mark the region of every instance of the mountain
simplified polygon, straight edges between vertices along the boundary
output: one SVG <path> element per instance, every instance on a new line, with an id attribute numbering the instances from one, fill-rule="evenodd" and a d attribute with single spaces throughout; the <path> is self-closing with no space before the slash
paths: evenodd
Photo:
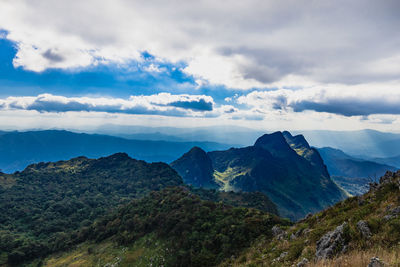
<path id="1" fill-rule="evenodd" d="M 287 143 L 289 144 L 292 149 L 296 151 L 296 153 L 308 160 L 313 166 L 319 169 L 324 176 L 328 177 L 329 175 L 328 170 L 319 152 L 316 148 L 310 146 L 306 140 L 303 135 L 299 134 L 300 135 L 292 136 L 288 131 L 284 131 L 283 134 Z"/>
<path id="2" fill-rule="evenodd" d="M 398 169 L 395 167 L 361 159 L 356 158 L 349 155 L 340 150 L 327 147 L 317 149 L 319 152 L 327 166 L 329 172 L 334 180 L 343 188 L 351 194 L 355 195 L 365 193 L 368 189 L 368 184 L 376 180 L 376 178 L 381 176 L 387 172 L 385 171 L 394 171 Z"/>
<path id="3" fill-rule="evenodd" d="M 321 130 L 303 131 L 301 132 L 313 147 L 331 147 L 339 149 L 350 155 L 354 155 L 358 157 L 390 157 L 398 155 L 400 144 L 400 134 L 396 133 L 390 133 L 367 129 L 363 130 L 355 131 L 335 131 Z"/>
<path id="4" fill-rule="evenodd" d="M 400 168 L 400 155 L 397 155 L 397 156 L 382 158 L 371 158 L 372 161 L 382 164 L 390 165 L 395 166 L 398 168 Z"/>
<path id="5" fill-rule="evenodd" d="M 173 167 L 181 176 L 185 184 L 193 185 L 194 187 L 211 188 L 218 188 L 218 184 L 214 181 L 213 176 L 213 169 L 211 159 L 207 155 L 205 151 L 198 147 L 193 147 L 189 152 L 185 153 L 182 157 L 175 161 L 171 163 L 171 167 Z M 188 165 L 191 168 L 187 168 Z"/>
<path id="6" fill-rule="evenodd" d="M 348 155 L 340 150 L 326 147 L 324 148 L 319 148 L 318 150 L 327 166 L 330 174 L 335 176 L 354 177 L 361 177 L 370 178 L 379 177 L 383 175 L 387 170 L 393 171 L 397 168 L 392 166 L 381 164 L 376 162 L 359 159 Z"/>
<path id="7" fill-rule="evenodd" d="M 1 261 L 7 260 L 7 256 L 13 262 L 18 259 L 23 260 L 43 255 L 68 245 L 64 240 L 66 235 L 80 228 L 88 225 L 95 219 L 106 214 L 111 210 L 129 201 L 133 198 L 143 197 L 149 192 L 171 186 L 183 185 L 181 177 L 170 167 L 164 163 L 148 163 L 130 158 L 126 153 L 119 153 L 110 156 L 97 159 L 89 159 L 85 157 L 80 157 L 65 161 L 42 163 L 30 165 L 24 171 L 11 174 L 0 173 L 0 249 Z"/>
<path id="8" fill-rule="evenodd" d="M 299 154 L 290 146 L 281 132 L 277 132 L 270 134 L 266 134 L 257 139 L 253 147 L 233 148 L 223 151 L 214 151 L 206 153 L 208 158 L 203 162 L 211 162 L 213 173 L 212 177 L 207 176 L 210 182 L 215 181 L 223 191 L 237 191 L 254 192 L 259 191 L 266 194 L 278 207 L 279 213 L 283 216 L 295 220 L 304 216 L 310 212 L 316 212 L 344 198 L 346 194 L 332 182 L 323 163 L 317 160 L 318 151 L 309 149 L 315 155 L 309 158 L 310 153 Z M 196 173 L 197 166 L 191 163 L 191 153 L 187 153 L 171 164 L 180 175 L 184 176 L 189 173 Z M 190 176 L 185 179 L 190 181 Z M 297 136 L 296 140 L 301 140 Z"/>
<path id="9" fill-rule="evenodd" d="M 222 192 L 214 190 L 197 189 L 184 186 L 182 179 L 170 166 L 164 163 L 148 163 L 130 158 L 126 153 L 119 153 L 97 159 L 89 159 L 85 157 L 79 157 L 64 161 L 41 163 L 29 165 L 25 170 L 11 174 L 0 173 L 0 241 L 0 266 L 7 264 L 19 265 L 23 262 L 36 258 L 41 258 L 53 252 L 69 248 L 77 237 L 77 231 L 89 226 L 96 220 L 112 213 L 121 206 L 133 200 L 145 197 L 151 192 L 178 186 L 189 195 L 204 200 L 220 203 L 221 207 L 225 205 L 238 207 L 255 208 L 271 214 L 278 214 L 276 205 L 265 195 L 257 192 Z"/>
<path id="10" fill-rule="evenodd" d="M 258 210 L 245 208 L 235 208 L 226 204 L 207 201 L 202 200 L 184 187 L 172 187 L 158 192 L 154 192 L 144 198 L 133 201 L 104 218 L 97 221 L 89 227 L 83 228 L 74 235 L 66 237 L 70 242 L 78 245 L 65 252 L 50 256 L 42 262 L 44 266 L 182 266 L 215 266 L 227 258 L 233 257 L 248 247 L 255 239 L 261 235 L 272 237 L 271 230 L 275 225 L 287 226 L 291 223 L 278 217 Z"/>
<path id="11" fill-rule="evenodd" d="M 155 162 L 160 161 L 169 162 L 175 159 L 194 146 L 199 146 L 206 150 L 225 149 L 230 146 L 211 142 L 172 142 L 162 141 L 132 140 L 116 137 L 103 135 L 75 133 L 66 131 L 49 130 L 47 131 L 9 132 L 0 134 L 0 169 L 4 172 L 10 173 L 11 172 L 24 169 L 29 164 L 44 161 L 50 161 L 65 160 L 73 157 L 84 156 L 95 158 L 108 155 L 119 152 L 125 152 L 133 157 L 151 162 Z"/>
<path id="12" fill-rule="evenodd" d="M 274 239 L 259 237 L 250 249 L 244 250 L 240 256 L 225 261 L 219 266 L 350 266 L 354 267 L 375 266 L 399 266 L 400 218 L 400 170 L 395 173 L 388 172 L 381 178 L 379 184 L 373 184 L 368 192 L 364 195 L 352 197 L 340 202 L 325 210 L 304 219 L 291 226 L 274 227 Z M 376 263 L 369 265 L 372 261 Z"/>

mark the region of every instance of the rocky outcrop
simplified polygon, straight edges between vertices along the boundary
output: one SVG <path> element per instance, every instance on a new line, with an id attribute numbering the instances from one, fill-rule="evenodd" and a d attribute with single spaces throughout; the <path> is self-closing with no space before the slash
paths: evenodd
<path id="1" fill-rule="evenodd" d="M 384 216 L 384 220 L 386 221 L 396 218 L 400 215 L 400 206 L 398 206 L 396 207 L 392 209 L 391 210 L 389 206 L 388 209 L 388 214 Z"/>
<path id="2" fill-rule="evenodd" d="M 367 267 L 384 267 L 385 265 L 386 264 L 377 257 L 372 257 L 374 258 L 371 258 L 370 262 Z"/>
<path id="3" fill-rule="evenodd" d="M 287 234 L 287 233 L 278 226 L 274 226 L 271 230 L 274 238 L 279 239 L 277 240 L 281 240 L 284 239 Z"/>
<path id="4" fill-rule="evenodd" d="M 372 236 L 370 229 L 367 222 L 363 220 L 360 220 L 357 224 L 357 228 L 360 232 L 363 237 L 363 238 L 368 239 Z"/>
<path id="5" fill-rule="evenodd" d="M 326 234 L 317 242 L 316 255 L 317 260 L 321 260 L 331 258 L 336 255 L 342 252 L 346 252 L 348 240 L 345 235 L 345 231 L 348 226 L 345 221 L 343 224 L 339 226 L 334 230 Z"/>
<path id="6" fill-rule="evenodd" d="M 304 258 L 298 263 L 297 263 L 296 267 L 303 267 L 307 266 L 309 262 L 308 259 Z"/>

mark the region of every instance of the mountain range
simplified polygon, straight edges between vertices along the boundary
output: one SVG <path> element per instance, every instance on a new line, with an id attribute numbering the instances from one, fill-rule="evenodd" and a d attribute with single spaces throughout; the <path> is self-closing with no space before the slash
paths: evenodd
<path id="1" fill-rule="evenodd" d="M 276 204 L 281 215 L 296 220 L 311 212 L 316 212 L 346 197 L 345 193 L 331 180 L 325 165 L 317 150 L 310 147 L 306 140 L 301 136 L 293 136 L 288 132 L 277 132 L 270 134 L 266 134 L 258 138 L 253 146 L 241 148 L 232 148 L 228 150 L 206 152 L 196 147 L 192 149 L 170 165 L 182 176 L 185 183 L 200 187 L 203 186 L 220 189 L 226 191 L 243 191 L 250 192 L 259 191 L 264 193 Z"/>
<path id="2" fill-rule="evenodd" d="M 133 140 L 117 137 L 104 135 L 76 133 L 67 131 L 48 130 L 46 131 L 8 132 L 0 132 L 0 169 L 4 172 L 10 173 L 19 170 L 23 170 L 28 164 L 46 161 L 56 161 L 69 159 L 73 157 L 84 156 L 94 158 L 105 156 L 119 152 L 124 152 L 135 158 L 152 162 L 162 161 L 167 162 L 173 161 L 193 146 L 199 146 L 206 150 L 225 149 L 229 147 L 228 145 L 212 142 L 185 142 L 138 140 Z"/>
<path id="3" fill-rule="evenodd" d="M 349 155 L 338 149 L 327 147 L 319 148 L 318 150 L 332 177 L 335 182 L 352 195 L 361 195 L 367 191 L 369 187 L 369 183 L 374 182 L 388 171 L 396 171 L 398 168 L 384 164 L 382 164 L 368 160 L 357 158 Z"/>

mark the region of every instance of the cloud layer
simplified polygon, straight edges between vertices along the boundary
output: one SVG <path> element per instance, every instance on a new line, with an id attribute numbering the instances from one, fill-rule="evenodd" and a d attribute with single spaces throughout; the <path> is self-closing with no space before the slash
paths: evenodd
<path id="1" fill-rule="evenodd" d="M 400 17 L 398 13 L 400 2 L 395 0 L 382 1 L 346 0 L 332 1 L 287 0 L 279 1 L 272 0 L 264 1 L 259 0 L 241 1 L 232 0 L 217 2 L 208 0 L 196 1 L 135 1 L 117 0 L 57 1 L 3 0 L 0 5 L 0 28 L 9 31 L 7 38 L 17 43 L 18 52 L 13 64 L 34 71 L 42 71 L 48 68 L 73 68 L 106 63 L 111 61 L 122 63 L 127 60 L 141 60 L 141 52 L 147 51 L 162 60 L 188 63 L 184 70 L 195 77 L 199 83 L 223 84 L 228 87 L 244 89 L 288 84 L 291 80 L 324 83 L 354 84 L 397 80 L 400 75 Z"/>
<path id="2" fill-rule="evenodd" d="M 271 91 L 255 91 L 237 98 L 237 103 L 246 105 L 254 109 L 264 110 L 266 112 L 276 111 L 289 112 L 300 112 L 309 111 L 322 112 L 346 116 L 366 116 L 376 114 L 389 114 L 400 115 L 400 91 L 396 89 L 373 87 L 352 86 L 348 87 L 344 86 L 336 86 L 327 87 L 317 87 L 294 90 L 282 89 Z M 400 86 L 392 86 L 395 88 Z"/>
<path id="3" fill-rule="evenodd" d="M 160 94 L 145 96 L 132 96 L 128 99 L 114 98 L 72 97 L 58 96 L 50 94 L 43 94 L 32 97 L 9 97 L 5 99 L 0 99 L 0 110 L 32 110 L 40 112 L 51 112 L 55 113 L 72 111 L 79 112 L 83 111 L 90 112 L 103 112 L 110 113 L 133 114 L 158 115 L 169 116 L 206 116 L 212 114 L 214 103 L 212 97 L 201 95 L 174 95 L 167 93 L 160 93 Z"/>

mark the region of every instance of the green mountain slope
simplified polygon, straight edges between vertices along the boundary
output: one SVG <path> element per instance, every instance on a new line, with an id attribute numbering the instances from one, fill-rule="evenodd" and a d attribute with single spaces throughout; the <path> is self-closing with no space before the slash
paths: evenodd
<path id="1" fill-rule="evenodd" d="M 316 160 L 319 156 L 318 151 L 310 149 L 307 143 L 306 145 L 311 152 L 300 155 L 290 146 L 281 132 L 267 134 L 259 138 L 253 146 L 242 148 L 232 148 L 228 150 L 208 152 L 207 154 L 214 170 L 213 179 L 223 191 L 239 191 L 254 192 L 259 191 L 266 194 L 278 207 L 279 213 L 283 216 L 296 220 L 311 212 L 316 212 L 344 198 L 346 194 L 335 185 L 331 180 L 323 162 Z M 195 171 L 194 164 L 184 164 L 189 161 L 186 154 L 171 165 L 182 175 Z M 315 155 L 308 157 L 311 153 Z"/>
<path id="2" fill-rule="evenodd" d="M 11 175 L 0 174 L 0 252 L 2 263 L 10 257 L 13 261 L 17 259 L 22 260 L 32 258 L 69 245 L 64 239 L 67 234 L 84 226 L 118 206 L 127 202 L 133 198 L 141 197 L 153 190 L 159 190 L 165 187 L 181 185 L 183 181 L 176 172 L 165 163 L 149 163 L 132 159 L 127 154 L 119 153 L 111 156 L 94 160 L 83 157 L 75 158 L 68 161 L 61 161 L 53 163 L 41 163 L 28 166 L 24 171 L 15 173 Z"/>
<path id="3" fill-rule="evenodd" d="M 349 198 L 325 210 L 307 218 L 289 227 L 283 227 L 279 230 L 275 230 L 275 237 L 273 241 L 261 237 L 254 243 L 253 247 L 244 252 L 237 259 L 226 261 L 223 266 L 290 266 L 295 265 L 302 261 L 310 264 L 300 266 L 334 266 L 363 267 L 368 265 L 372 257 L 378 257 L 387 264 L 384 266 L 400 266 L 400 171 L 394 173 L 388 172 L 381 178 L 379 184 L 373 184 L 369 192 L 361 196 Z"/>
<path id="4" fill-rule="evenodd" d="M 289 221 L 281 220 L 276 216 L 253 209 L 241 208 L 235 208 L 225 204 L 202 200 L 184 187 L 174 187 L 157 192 L 153 192 L 148 196 L 139 200 L 135 200 L 87 228 L 83 228 L 77 235 L 76 240 L 84 243 L 72 251 L 60 254 L 56 254 L 43 261 L 48 266 L 61 266 L 66 263 L 77 266 L 95 266 L 99 264 L 104 265 L 113 261 L 118 257 L 118 266 L 214 266 L 226 259 L 239 253 L 261 234 L 271 238 L 271 228 L 276 224 L 289 225 Z"/>

